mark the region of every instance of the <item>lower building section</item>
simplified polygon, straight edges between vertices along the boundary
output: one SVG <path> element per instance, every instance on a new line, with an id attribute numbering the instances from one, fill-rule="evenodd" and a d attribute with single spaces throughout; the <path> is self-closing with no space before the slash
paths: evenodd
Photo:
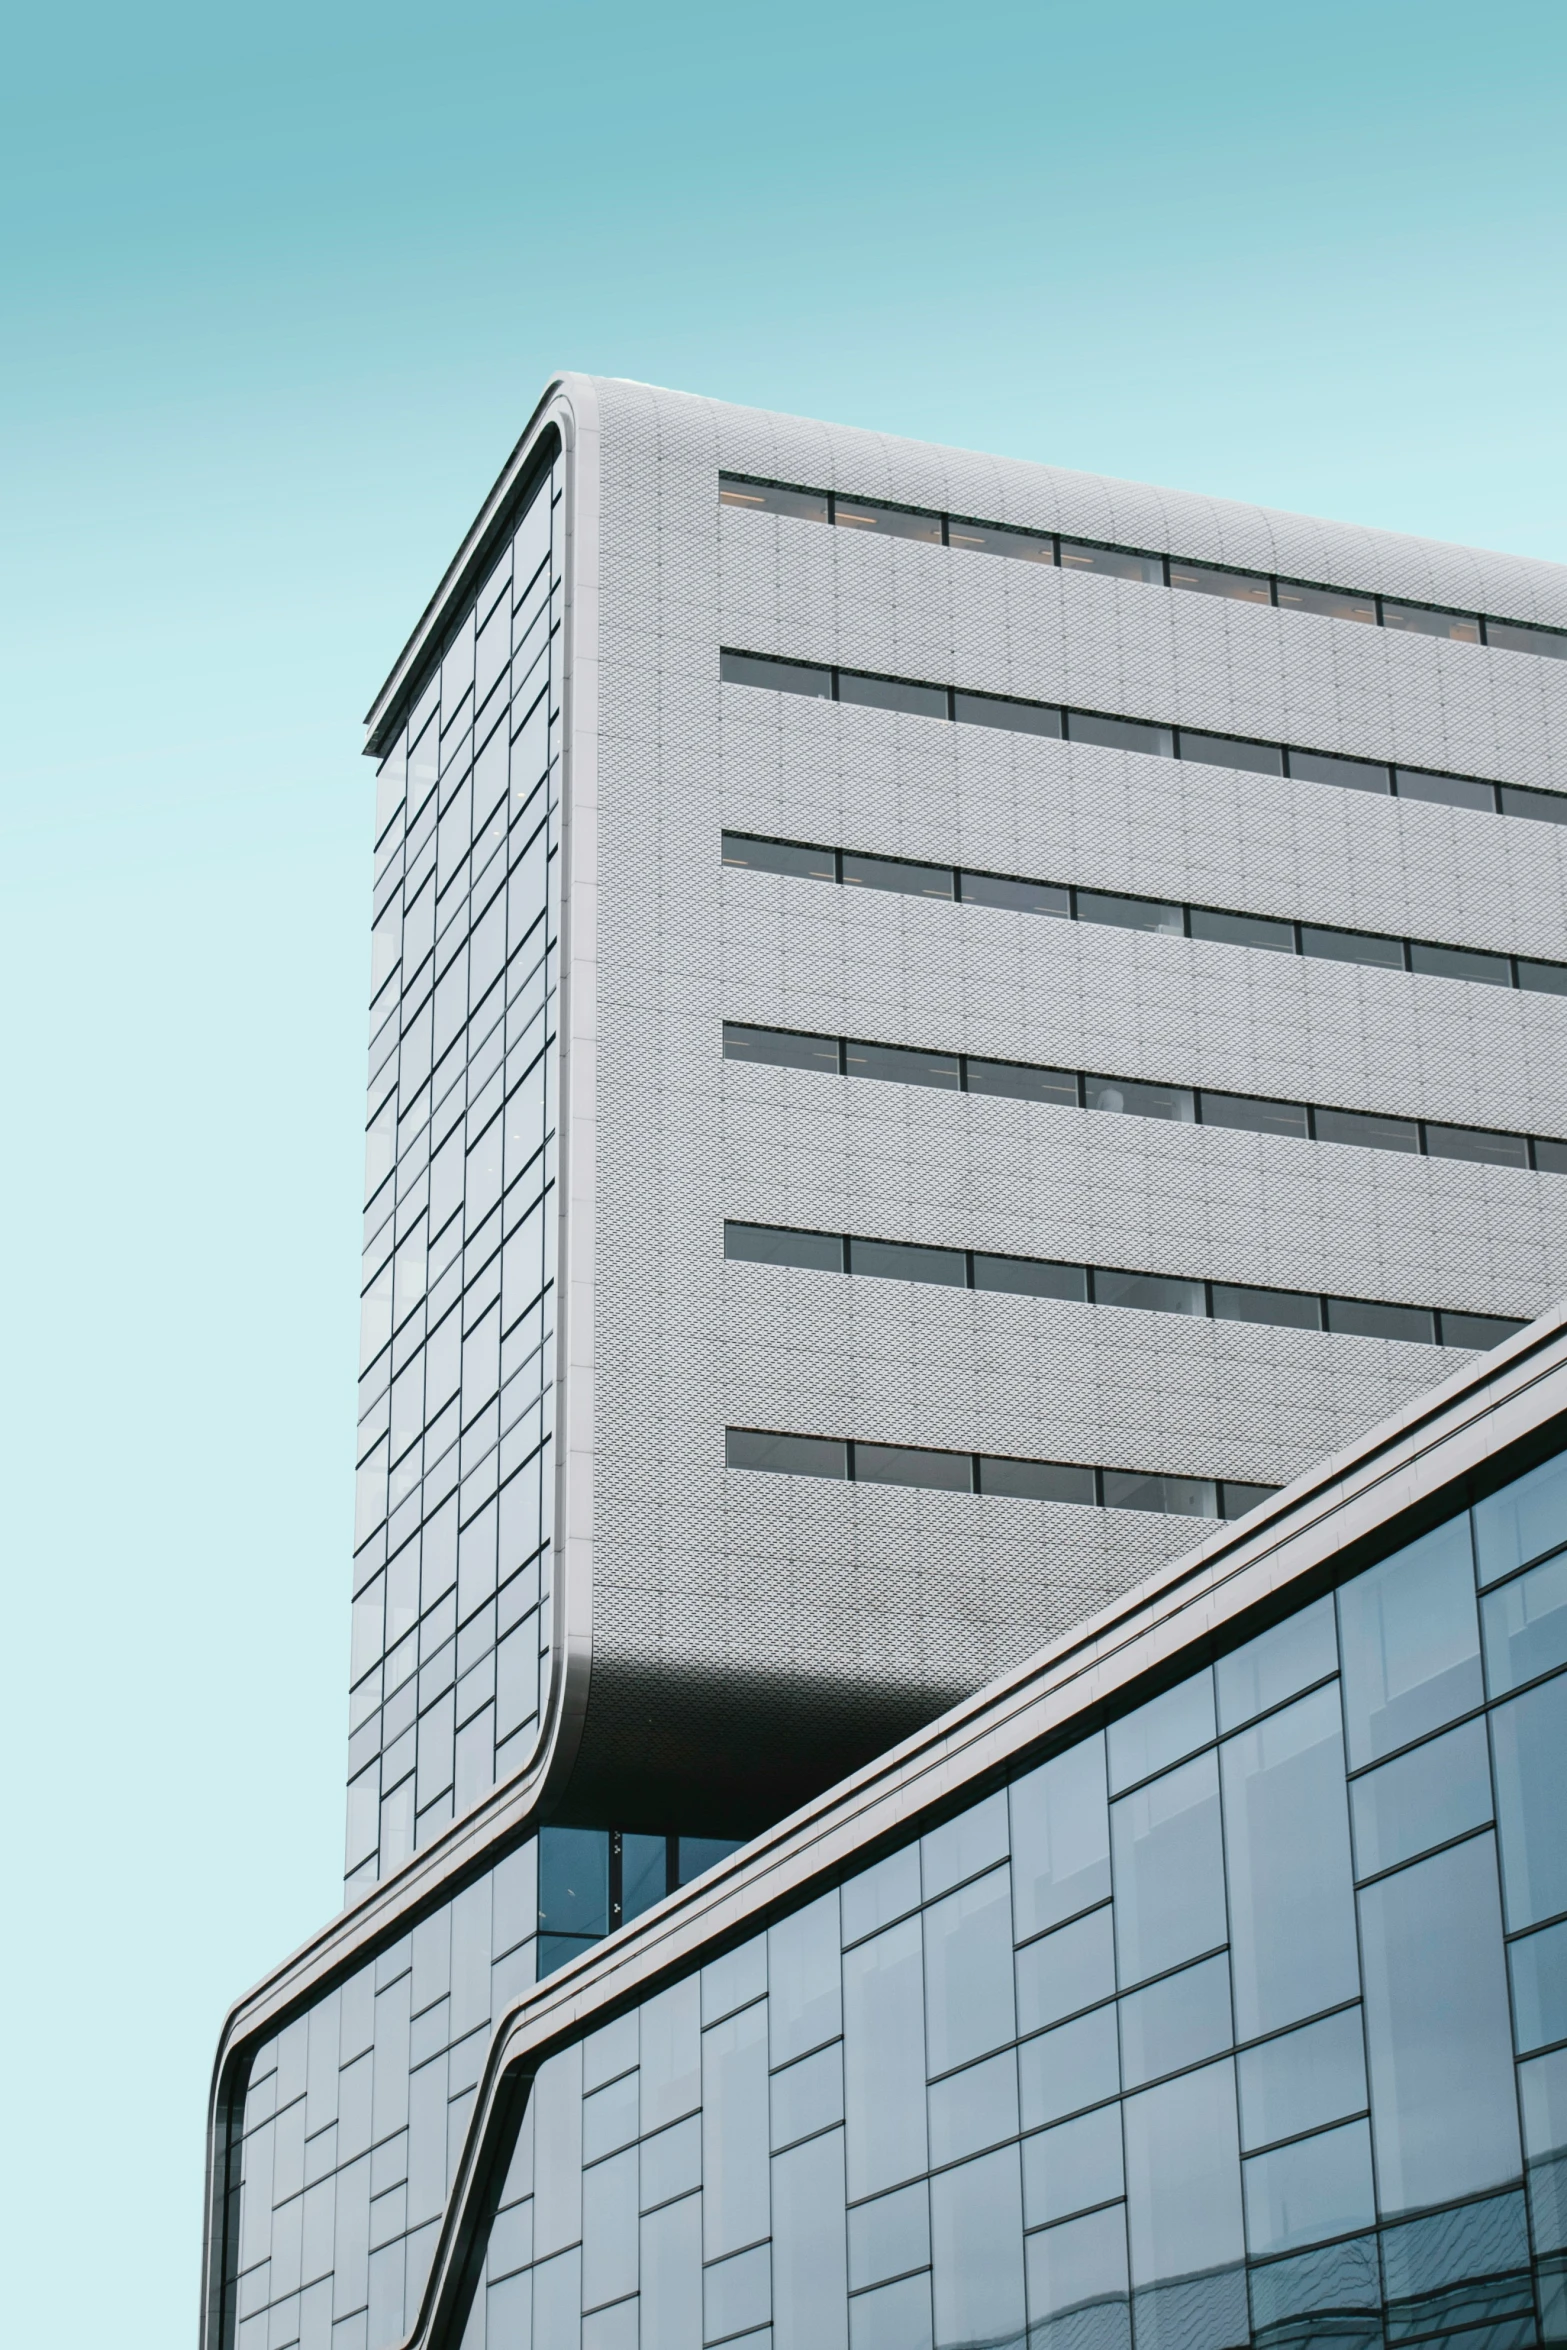
<path id="1" fill-rule="evenodd" d="M 223 2350 L 702 2350 L 1229 2350 L 1434 2344 L 1512 2350 L 1567 2337 L 1567 1459 L 1560 1415 L 1495 1473 L 1469 1449 L 1462 1475 L 1412 1511 L 1417 1476 L 1369 1478 L 1356 1515 L 1344 1479 L 1263 1530 L 1226 1532 L 1107 1631 L 1003 1686 L 744 1852 L 631 1833 L 544 1829 L 296 2016 L 255 2055 L 235 2122 Z"/>

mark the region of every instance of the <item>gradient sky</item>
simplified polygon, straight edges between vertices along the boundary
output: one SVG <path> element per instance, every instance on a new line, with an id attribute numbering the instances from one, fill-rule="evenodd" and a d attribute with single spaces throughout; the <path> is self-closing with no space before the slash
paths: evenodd
<path id="1" fill-rule="evenodd" d="M 552 370 L 564 364 L 989 449 L 1564 559 L 1567 489 L 1562 464 L 1565 11 L 1558 5 L 1377 0 L 822 5 L 345 5 L 85 5 L 11 19 L 0 99 L 0 656 L 7 673 L 0 864 L 8 1288 L 4 1755 L 10 1788 L 0 2126 L 7 2307 L 15 2341 L 155 2350 L 195 2339 L 203 2104 L 224 2008 L 337 1905 L 340 1881 L 369 853 L 359 718 Z"/>

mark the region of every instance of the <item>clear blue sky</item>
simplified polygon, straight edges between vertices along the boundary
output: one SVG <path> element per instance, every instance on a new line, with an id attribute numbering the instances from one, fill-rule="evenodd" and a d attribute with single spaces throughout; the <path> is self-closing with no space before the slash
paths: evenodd
<path id="1" fill-rule="evenodd" d="M 0 107 L 3 888 L 6 1292 L 5 2029 L 0 2045 L 6 2296 L 15 2341 L 165 2350 L 195 2327 L 202 2120 L 211 2051 L 226 2003 L 336 1906 L 339 1880 L 368 885 L 368 792 L 357 721 L 552 368 L 568 364 L 933 438 L 1565 558 L 1563 9 L 1544 0 L 1459 7 L 1446 0 L 1106 0 L 1026 5 L 532 5 L 82 6 L 12 18 Z"/>

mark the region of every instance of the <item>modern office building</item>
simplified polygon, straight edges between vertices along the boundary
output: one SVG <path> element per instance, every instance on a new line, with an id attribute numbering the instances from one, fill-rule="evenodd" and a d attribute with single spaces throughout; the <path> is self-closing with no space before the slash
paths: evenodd
<path id="1" fill-rule="evenodd" d="M 379 781 L 346 1909 L 231 2013 L 214 2078 L 206 2350 L 626 2350 L 1226 2345 L 1562 2339 L 1567 2067 L 1562 1586 L 1567 1339 L 1545 1315 L 1567 1288 L 1567 573 L 1545 566 L 756 413 L 618 382 L 555 381 L 369 714 Z"/>

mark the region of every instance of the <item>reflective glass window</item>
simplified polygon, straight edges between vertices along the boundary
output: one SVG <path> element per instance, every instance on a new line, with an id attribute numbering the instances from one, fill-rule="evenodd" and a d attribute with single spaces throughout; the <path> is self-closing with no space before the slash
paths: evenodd
<path id="1" fill-rule="evenodd" d="M 710 2260 L 766 2237 L 769 2227 L 769 2116 L 766 2006 L 756 2002 L 702 2033 L 702 2108 L 704 2257 Z"/>
<path id="2" fill-rule="evenodd" d="M 922 2179 L 912 2185 L 852 2207 L 848 2216 L 849 2282 L 852 2291 L 928 2266 L 930 2258 L 929 2200 L 926 2182 Z"/>
<path id="3" fill-rule="evenodd" d="M 1157 555 L 1136 553 L 1122 549 L 1063 539 L 1060 543 L 1060 561 L 1063 568 L 1149 584 L 1164 584 L 1164 559 Z"/>
<path id="4" fill-rule="evenodd" d="M 1392 2213 L 1447 2201 L 1506 2183 L 1518 2174 L 1520 2158 L 1495 1855 L 1490 1836 L 1479 1836 L 1376 1882 L 1359 1895 L 1373 2123 L 1382 2203 Z"/>
<path id="5" fill-rule="evenodd" d="M 832 850 L 729 833 L 724 833 L 722 844 L 722 860 L 725 866 L 828 881 L 836 880 L 836 857 Z"/>
<path id="6" fill-rule="evenodd" d="M 1418 1154 L 1421 1145 L 1416 1121 L 1337 1109 L 1319 1107 L 1313 1113 L 1314 1132 L 1318 1141 Z"/>
<path id="7" fill-rule="evenodd" d="M 1376 625 L 1376 600 L 1372 595 L 1280 579 L 1277 583 L 1277 602 L 1280 609 L 1311 613 L 1320 616 Z"/>
<path id="8" fill-rule="evenodd" d="M 925 1448 L 859 1443 L 854 1447 L 854 1473 L 857 1481 L 965 1492 L 973 1490 L 972 1460 L 970 1455 Z"/>
<path id="9" fill-rule="evenodd" d="M 1567 1910 L 1567 1677 L 1559 1676 L 1494 1709 L 1491 1718 L 1505 1911 L 1509 1929 L 1515 1931 Z"/>
<path id="10" fill-rule="evenodd" d="M 1113 1794 L 1149 1777 L 1213 1741 L 1215 1734 L 1214 1692 L 1212 1674 L 1206 1669 L 1191 1675 L 1111 1724 L 1107 1734 L 1108 1784 Z"/>
<path id="11" fill-rule="evenodd" d="M 846 2350 L 847 2322 L 846 2296 L 847 2276 L 843 2134 L 836 2128 L 774 2159 L 772 2181 L 772 2309 L 776 2350 Z"/>
<path id="12" fill-rule="evenodd" d="M 1202 1121 L 1205 1126 L 1277 1135 L 1303 1140 L 1308 1138 L 1310 1130 L 1307 1110 L 1304 1105 L 1252 1097 L 1218 1094 L 1204 1090 L 1201 1095 Z"/>
<path id="13" fill-rule="evenodd" d="M 916 2176 L 927 2168 L 924 2001 L 920 1921 L 911 1918 L 845 1953 L 843 1964 L 845 2097 L 849 2194 L 856 2200 Z"/>
<path id="14" fill-rule="evenodd" d="M 720 475 L 719 504 L 744 510 L 782 515 L 826 523 L 829 518 L 828 498 L 825 492 L 751 481 L 742 478 Z"/>
<path id="15" fill-rule="evenodd" d="M 1369 2127 L 1359 2120 L 1251 2158 L 1243 2168 L 1247 2239 L 1253 2258 L 1275 2254 L 1374 2225 L 1375 2215 Z"/>
<path id="16" fill-rule="evenodd" d="M 1195 1122 L 1195 1097 L 1189 1088 L 1089 1076 L 1086 1080 L 1086 1101 L 1089 1109 L 1113 1113 L 1124 1113 L 1182 1123 Z"/>
<path id="17" fill-rule="evenodd" d="M 929 2093 L 930 2156 L 933 2166 L 942 2166 L 1017 2137 L 1019 2124 L 1017 2062 L 1011 2048 L 934 2082 Z"/>
<path id="18" fill-rule="evenodd" d="M 1489 1821 L 1492 1810 L 1490 1773 L 1484 1722 L 1475 1719 L 1357 1778 L 1350 1786 L 1357 1876 L 1373 1876 Z"/>
<path id="19" fill-rule="evenodd" d="M 838 1272 L 845 1271 L 845 1243 L 840 1236 L 757 1226 L 729 1221 L 724 1226 L 724 1254 L 727 1259 Z"/>
<path id="20" fill-rule="evenodd" d="M 931 2180 L 932 2283 L 937 2340 L 952 2344 L 1003 2341 L 1019 2332 L 1025 2321 L 1022 2264 L 1022 2220 L 1020 2169 L 1017 2147 L 1010 2146 L 941 2173 Z"/>
<path id="21" fill-rule="evenodd" d="M 723 1049 L 725 1059 L 837 1073 L 839 1066 L 839 1047 L 836 1039 L 755 1028 L 726 1022 L 723 1031 Z"/>
<path id="22" fill-rule="evenodd" d="M 1567 966 L 1554 962 L 1548 963 L 1520 957 L 1517 961 L 1518 985 L 1524 990 L 1557 994 L 1567 994 Z M 1563 801 L 1563 821 L 1567 823 L 1567 801 Z"/>
<path id="23" fill-rule="evenodd" d="M 1338 2350 L 1378 2350 L 1383 2338 L 1380 2319 L 1381 2280 L 1377 2238 L 1370 2234 L 1253 2268 L 1250 2275 L 1253 2320 L 1257 2341 L 1284 2344 L 1332 2341 Z"/>
<path id="24" fill-rule="evenodd" d="M 851 1238 L 848 1244 L 850 1272 L 860 1275 L 961 1287 L 967 1286 L 967 1263 L 964 1251 L 912 1244 Z"/>
<path id="25" fill-rule="evenodd" d="M 846 1478 L 847 1474 L 847 1446 L 841 1441 L 731 1429 L 726 1432 L 726 1464 L 729 1468 L 818 1477 Z"/>
<path id="26" fill-rule="evenodd" d="M 949 900 L 954 896 L 954 876 L 952 868 L 884 857 L 865 855 L 844 851 L 841 861 L 841 879 L 844 885 L 895 893 Z"/>
<path id="27" fill-rule="evenodd" d="M 1123 1985 L 1132 1984 L 1226 1942 L 1226 1922 L 1217 1761 L 1209 1752 L 1119 1799 L 1111 1808 L 1118 1974 Z"/>
<path id="28" fill-rule="evenodd" d="M 1016 1955 L 1018 2030 L 1028 2034 L 1111 1997 L 1115 1989 L 1113 1922 L 1108 1904 L 1023 1946 Z"/>
<path id="29" fill-rule="evenodd" d="M 1342 1587 L 1338 1595 L 1349 1761 L 1353 1769 L 1375 1760 L 1478 1705 L 1482 1694 L 1468 1514 L 1463 1512 Z"/>
<path id="30" fill-rule="evenodd" d="M 1441 1341 L 1445 1346 L 1484 1351 L 1500 1344 L 1526 1326 L 1523 1322 L 1504 1317 L 1459 1313 L 1444 1309 L 1440 1316 Z"/>
<path id="31" fill-rule="evenodd" d="M 1486 1592 L 1481 1607 L 1487 1679 L 1492 1697 L 1503 1696 L 1528 1681 L 1567 1665 L 1567 1556 L 1557 1556 L 1502 1587 Z"/>
<path id="32" fill-rule="evenodd" d="M 1120 2084 L 1119 2057 L 1116 2010 L 1113 2004 L 1090 2012 L 1022 2043 L 1018 2051 L 1022 2127 L 1028 2131 L 1115 2096 Z"/>
<path id="33" fill-rule="evenodd" d="M 843 2120 L 842 2064 L 840 2047 L 834 2043 L 773 2073 L 771 2081 L 771 2137 L 774 2150 L 787 2147 Z"/>
<path id="34" fill-rule="evenodd" d="M 1544 2252 L 1567 2248 L 1567 2049 L 1561 2049 L 1519 2067 L 1519 2076 L 1531 2222 L 1536 2248 Z"/>
<path id="35" fill-rule="evenodd" d="M 1296 952 L 1294 923 L 1264 917 L 1193 906 L 1190 913 L 1190 935 L 1194 938 L 1289 954 Z"/>
<path id="36" fill-rule="evenodd" d="M 1479 1578 L 1484 1585 L 1567 1544 L 1567 1452 L 1560 1452 L 1478 1502 L 1473 1511 Z"/>
<path id="37" fill-rule="evenodd" d="M 1103 1476 L 1103 1495 L 1105 1506 L 1196 1518 L 1217 1519 L 1219 1510 L 1217 1486 L 1210 1480 L 1106 1470 Z"/>
<path id="38" fill-rule="evenodd" d="M 946 689 L 908 680 L 880 677 L 844 671 L 839 674 L 839 700 L 898 713 L 921 715 L 945 720 L 948 713 Z"/>
<path id="39" fill-rule="evenodd" d="M 1368 2104 L 1361 2011 L 1357 2005 L 1244 2050 L 1237 2060 L 1242 2147 L 1251 2149 L 1285 2139 L 1364 2110 Z"/>
<path id="40" fill-rule="evenodd" d="M 1557 2040 L 1567 2040 L 1567 1922 L 1526 1935 L 1510 1944 L 1508 1954 L 1512 1983 L 1519 2051 L 1527 2052 Z"/>
<path id="41" fill-rule="evenodd" d="M 1405 942 L 1397 938 L 1302 924 L 1301 929 L 1301 950 L 1308 957 L 1351 964 L 1404 970 L 1405 966 Z"/>
<path id="42" fill-rule="evenodd" d="M 838 526 L 888 537 L 908 538 L 938 545 L 942 543 L 941 515 L 871 501 L 838 497 L 834 501 L 834 520 Z"/>
<path id="43" fill-rule="evenodd" d="M 1109 1837 L 1103 1736 L 1096 1733 L 1014 1781 L 1009 1790 L 1013 1886 L 1017 1933 L 1024 1940 L 1105 1900 L 1110 1891 Z"/>
<path id="44" fill-rule="evenodd" d="M 846 1048 L 845 1069 L 852 1076 L 956 1090 L 960 1083 L 958 1055 L 852 1041 Z"/>
<path id="45" fill-rule="evenodd" d="M 1030 2235 L 1026 2241 L 1027 2287 L 1031 2350 L 1130 2350 L 1125 2206 L 1117 2205 Z"/>
<path id="46" fill-rule="evenodd" d="M 968 1805 L 954 1817 L 927 1832 L 919 1842 L 923 1894 L 928 1901 L 970 1879 L 977 1878 L 1008 1857 L 1008 1811 L 1005 1790 L 1001 1790 Z"/>
<path id="47" fill-rule="evenodd" d="M 1172 587 L 1226 599 L 1266 605 L 1271 603 L 1271 586 L 1267 576 L 1220 569 L 1172 557 L 1169 561 L 1169 583 Z"/>
<path id="48" fill-rule="evenodd" d="M 1228 2050 L 1233 2040 L 1228 1959 L 1221 1954 L 1162 1978 L 1142 1990 L 1123 1997 L 1120 2007 L 1123 2082 L 1129 2090 Z"/>
<path id="49" fill-rule="evenodd" d="M 1397 794 L 1402 799 L 1493 813 L 1496 806 L 1495 785 L 1464 777 L 1399 768 L 1395 770 Z"/>
<path id="50" fill-rule="evenodd" d="M 964 871 L 959 878 L 960 895 L 964 903 L 985 905 L 1020 912 L 1060 918 L 1070 917 L 1071 908 L 1070 892 L 1063 887 L 1002 876 Z"/>
<path id="51" fill-rule="evenodd" d="M 1064 732 L 1061 712 L 1058 708 L 1002 697 L 957 691 L 952 699 L 955 721 L 1058 739 Z"/>
<path id="52" fill-rule="evenodd" d="M 1110 2104 L 1027 2138 L 1023 2145 L 1024 2224 L 1031 2229 L 1120 2198 L 1124 2192 L 1121 2120 L 1117 2106 Z"/>
<path id="53" fill-rule="evenodd" d="M 1093 1298 L 1096 1305 L 1128 1307 L 1198 1317 L 1206 1316 L 1206 1294 L 1204 1282 L 1174 1276 L 1126 1272 L 1097 1268 L 1093 1276 Z"/>
<path id="54" fill-rule="evenodd" d="M 1410 969 L 1417 973 L 1453 978 L 1478 983 L 1512 987 L 1512 975 L 1509 957 L 1476 950 L 1431 944 L 1417 940 L 1410 945 Z"/>
<path id="55" fill-rule="evenodd" d="M 933 2339 L 930 2277 L 928 2271 L 859 2295 L 849 2303 L 850 2350 L 931 2350 Z"/>
<path id="56" fill-rule="evenodd" d="M 1084 923 L 1179 935 L 1185 931 L 1184 910 L 1180 905 L 1079 889 L 1076 894 L 1077 919 Z"/>
<path id="57" fill-rule="evenodd" d="M 1131 2278 L 1137 2296 L 1136 2329 L 1140 2344 L 1150 2337 L 1163 2350 L 1181 2340 L 1218 2346 L 1247 2340 L 1240 2170 L 1232 2065 L 1226 2060 L 1126 2098 L 1124 2107 Z"/>
<path id="58" fill-rule="evenodd" d="M 1355 1996 L 1358 1973 L 1338 1691 L 1329 1684 L 1228 1740 L 1221 1751 L 1237 2033 L 1244 2040 Z"/>
<path id="59" fill-rule="evenodd" d="M 837 2037 L 842 2025 L 838 1894 L 834 1890 L 774 1925 L 768 1932 L 770 2055 L 773 2065 L 783 2064 Z"/>
<path id="60" fill-rule="evenodd" d="M 1174 752 L 1174 733 L 1170 727 L 1105 714 L 1071 711 L 1067 716 L 1067 731 L 1072 741 L 1144 754 L 1171 757 Z"/>
<path id="61" fill-rule="evenodd" d="M 1183 726 L 1180 731 L 1181 758 L 1251 772 L 1280 776 L 1283 771 L 1283 755 L 1279 745 L 1202 733 Z"/>
<path id="62" fill-rule="evenodd" d="M 967 1088 L 970 1092 L 992 1094 L 1043 1102 L 1059 1106 L 1077 1106 L 1079 1099 L 1078 1079 L 1074 1072 L 1040 1068 L 1007 1062 L 992 1061 L 970 1056 L 966 1062 Z"/>
<path id="63" fill-rule="evenodd" d="M 1479 620 L 1474 615 L 1399 603 L 1383 598 L 1383 625 L 1392 630 L 1446 638 L 1452 641 L 1477 644 L 1481 641 Z"/>
<path id="64" fill-rule="evenodd" d="M 925 1957 L 929 2067 L 932 2074 L 942 2073 L 1012 2039 L 1016 2035 L 1009 1873 L 1005 1865 L 929 1906 L 924 1913 Z"/>
<path id="65" fill-rule="evenodd" d="M 725 650 L 720 657 L 721 681 L 822 698 L 832 698 L 832 674 L 829 668 Z"/>
<path id="66" fill-rule="evenodd" d="M 1326 1328 L 1336 1334 L 1395 1340 L 1406 1343 L 1434 1344 L 1436 1340 L 1435 1318 L 1431 1310 L 1374 1301 L 1328 1297 L 1324 1302 Z"/>
<path id="67" fill-rule="evenodd" d="M 978 1490 L 987 1494 L 1093 1507 L 1096 1497 L 1094 1470 L 1073 1465 L 1032 1462 L 996 1456 L 980 1456 L 977 1463 Z"/>
<path id="68" fill-rule="evenodd" d="M 1287 757 L 1291 778 L 1327 784 L 1387 796 L 1391 794 L 1391 775 L 1388 765 L 1318 752 L 1291 749 Z"/>
<path id="69" fill-rule="evenodd" d="M 1238 1649 L 1219 1659 L 1214 1669 L 1219 1729 L 1228 1732 L 1336 1671 L 1338 1656 L 1332 1598 L 1327 1595 L 1298 1610 Z"/>
<path id="70" fill-rule="evenodd" d="M 973 1259 L 974 1288 L 1062 1299 L 1074 1302 L 1087 1302 L 1088 1287 L 1085 1267 L 975 1252 Z"/>
<path id="71" fill-rule="evenodd" d="M 948 524 L 948 543 L 950 547 L 983 552 L 1053 565 L 1055 561 L 1054 539 L 1050 535 L 952 517 Z"/>

